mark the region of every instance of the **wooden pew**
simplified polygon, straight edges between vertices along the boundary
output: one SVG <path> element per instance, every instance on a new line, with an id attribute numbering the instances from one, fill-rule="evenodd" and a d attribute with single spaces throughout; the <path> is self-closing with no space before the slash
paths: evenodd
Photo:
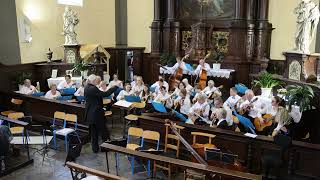
<path id="1" fill-rule="evenodd" d="M 107 173 L 90 168 L 71 162 L 67 162 L 66 164 L 70 169 L 72 177 L 74 180 L 75 173 L 84 173 L 96 176 L 102 179 L 111 180 L 126 180 L 128 179 L 124 178 Z"/>
<path id="2" fill-rule="evenodd" d="M 215 174 L 220 175 L 225 178 L 240 179 L 250 179 L 255 180 L 262 179 L 262 177 L 261 176 L 248 173 L 241 172 L 232 170 L 220 168 L 221 167 L 208 166 L 183 160 L 157 155 L 155 155 L 148 153 L 137 151 L 132 150 L 122 147 L 106 143 L 104 143 L 100 145 L 100 146 L 102 150 L 106 150 L 106 152 L 111 151 L 120 153 L 133 156 L 138 157 L 142 159 L 154 161 L 163 163 L 167 163 L 185 169 L 191 169 L 197 171 L 208 173 L 212 173 Z"/>
<path id="3" fill-rule="evenodd" d="M 213 142 L 218 148 L 226 149 L 233 153 L 238 155 L 239 161 L 248 168 L 249 172 L 256 174 L 261 174 L 262 170 L 261 165 L 261 158 L 266 151 L 271 150 L 280 150 L 273 142 L 273 138 L 259 135 L 255 138 L 250 138 L 241 133 L 234 132 L 232 131 L 195 125 L 191 125 L 180 122 L 177 122 L 177 125 L 185 127 L 185 129 L 181 131 L 181 135 L 191 144 L 191 132 L 198 131 L 216 135 Z M 315 165 L 320 161 L 320 145 L 307 143 L 293 140 L 292 145 L 286 155 L 287 164 L 286 173 L 289 175 L 298 175 L 309 178 L 320 178 L 320 172 Z M 139 127 L 145 130 L 150 130 L 157 131 L 161 134 L 165 134 L 165 119 L 141 115 L 139 118 L 140 123 Z M 189 153 L 183 146 L 181 157 L 188 157 Z M 164 142 L 164 136 L 161 139 L 163 146 Z"/>

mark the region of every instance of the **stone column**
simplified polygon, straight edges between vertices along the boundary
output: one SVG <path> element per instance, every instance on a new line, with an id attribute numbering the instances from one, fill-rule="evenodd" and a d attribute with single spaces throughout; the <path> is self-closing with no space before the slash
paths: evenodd
<path id="1" fill-rule="evenodd" d="M 151 40 L 152 38 L 151 45 L 151 53 L 154 54 L 160 54 L 162 49 L 162 29 L 161 12 L 161 0 L 154 0 L 154 19 L 151 26 Z"/>
<path id="2" fill-rule="evenodd" d="M 269 0 L 257 0 L 258 6 L 257 4 L 258 9 L 257 14 L 255 32 L 255 47 L 254 60 L 259 62 L 263 64 L 263 67 L 267 66 L 268 61 L 270 57 L 270 48 L 271 41 L 272 25 L 268 22 L 268 18 Z"/>
<path id="3" fill-rule="evenodd" d="M 167 0 L 167 17 L 166 21 L 164 25 L 164 32 L 163 47 L 164 51 L 173 53 L 177 55 L 179 54 L 180 48 L 180 24 L 176 19 L 176 5 L 177 1 L 175 0 Z"/>

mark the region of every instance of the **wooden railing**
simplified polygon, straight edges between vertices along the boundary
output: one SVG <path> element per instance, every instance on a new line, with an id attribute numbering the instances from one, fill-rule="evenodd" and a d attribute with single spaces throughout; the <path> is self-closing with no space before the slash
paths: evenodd
<path id="1" fill-rule="evenodd" d="M 202 132 L 216 135 L 213 142 L 218 148 L 228 150 L 230 153 L 238 155 L 239 161 L 246 166 L 249 172 L 256 174 L 262 174 L 261 159 L 264 153 L 269 151 L 280 150 L 273 142 L 273 138 L 259 135 L 255 138 L 250 138 L 244 135 L 244 133 L 239 133 L 223 129 L 206 127 L 202 126 L 186 124 L 182 122 L 177 122 L 177 125 L 185 127 L 181 132 L 182 136 L 191 143 L 192 138 L 191 136 L 191 132 Z M 298 175 L 309 178 L 320 178 L 320 172 L 314 164 L 320 163 L 320 144 L 314 144 L 298 141 L 293 141 L 292 145 L 286 153 L 286 168 L 283 170 L 289 175 Z M 150 130 L 157 131 L 161 134 L 165 134 L 165 119 L 141 115 L 139 118 L 140 123 L 139 127 L 145 130 Z M 182 146 L 182 154 L 186 159 L 189 155 L 188 151 Z M 162 145 L 164 145 L 164 137 L 161 140 Z"/>
<path id="2" fill-rule="evenodd" d="M 138 157 L 142 159 L 154 161 L 162 163 L 166 163 L 169 164 L 185 169 L 190 169 L 194 170 L 198 172 L 210 173 L 227 178 L 238 179 L 257 180 L 262 179 L 262 177 L 258 175 L 231 170 L 213 166 L 208 166 L 201 164 L 183 160 L 168 157 L 142 152 L 132 150 L 122 147 L 106 143 L 102 143 L 104 144 L 100 145 L 101 149 L 103 150 L 121 153 L 127 155 Z"/>
<path id="3" fill-rule="evenodd" d="M 108 180 L 128 180 L 125 178 L 117 176 L 107 173 L 90 168 L 71 162 L 67 162 L 66 164 L 69 168 L 71 172 L 72 178 L 72 179 L 76 180 L 75 175 L 77 173 L 84 173 L 96 176 L 103 179 Z"/>

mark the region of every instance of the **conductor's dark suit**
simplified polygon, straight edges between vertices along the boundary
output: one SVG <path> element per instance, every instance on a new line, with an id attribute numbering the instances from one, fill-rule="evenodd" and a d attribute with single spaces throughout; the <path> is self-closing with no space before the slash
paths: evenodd
<path id="1" fill-rule="evenodd" d="M 105 119 L 103 107 L 103 97 L 107 97 L 111 95 L 117 88 L 116 86 L 109 89 L 108 91 L 104 92 L 100 91 L 97 87 L 91 84 L 89 84 L 85 87 L 84 91 L 85 103 L 85 122 L 89 124 L 90 131 L 91 137 L 92 149 L 95 153 L 99 151 L 98 136 L 100 135 L 103 141 L 104 141 L 110 138 L 109 133 L 105 125 Z"/>

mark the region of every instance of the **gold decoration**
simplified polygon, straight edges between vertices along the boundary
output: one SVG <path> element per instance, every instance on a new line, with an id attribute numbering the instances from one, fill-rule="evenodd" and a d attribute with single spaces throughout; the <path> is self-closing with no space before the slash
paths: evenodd
<path id="1" fill-rule="evenodd" d="M 189 50 L 191 45 L 192 37 L 192 32 L 190 31 L 182 31 L 182 49 L 185 51 Z"/>
<path id="2" fill-rule="evenodd" d="M 223 53 L 226 54 L 228 53 L 229 38 L 230 34 L 229 32 L 215 31 L 216 32 L 212 32 L 212 45 L 213 47 L 217 47 L 218 50 Z"/>

